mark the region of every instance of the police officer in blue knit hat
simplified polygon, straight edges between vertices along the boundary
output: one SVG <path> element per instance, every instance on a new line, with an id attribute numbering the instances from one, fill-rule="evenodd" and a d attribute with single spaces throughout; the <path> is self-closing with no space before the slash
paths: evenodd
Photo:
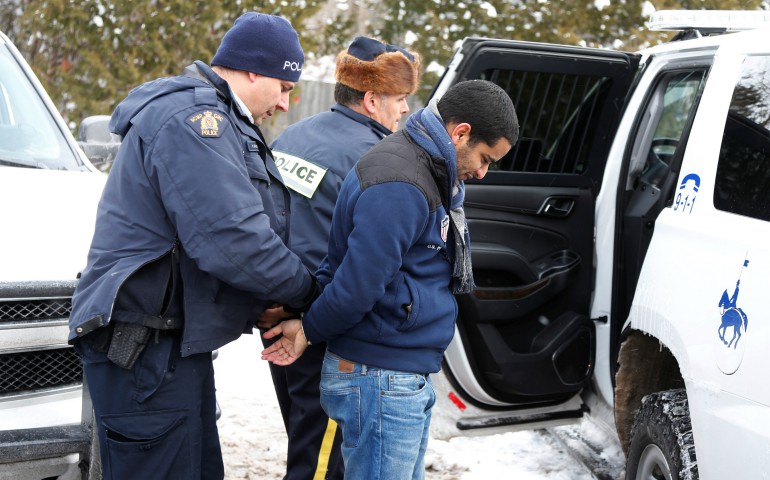
<path id="1" fill-rule="evenodd" d="M 302 120 L 285 129 L 272 144 L 276 162 L 292 195 L 292 219 L 289 246 L 303 261 L 308 268 L 315 270 L 326 254 L 333 210 L 343 180 L 356 161 L 374 145 L 398 128 L 399 119 L 408 112 L 407 97 L 419 87 L 420 57 L 415 52 L 368 37 L 360 36 L 338 55 L 335 72 L 335 104 L 330 110 Z M 319 385 L 326 344 L 320 343 L 309 347 L 298 361 L 288 366 L 269 364 L 288 437 L 287 470 L 284 480 L 299 480 L 315 478 L 342 480 L 344 469 L 340 446 L 342 439 L 340 430 L 321 408 Z M 267 312 L 260 321 L 260 327 L 272 326 L 275 320 Z"/>
<path id="2" fill-rule="evenodd" d="M 289 194 L 258 126 L 277 110 L 288 110 L 288 95 L 300 77 L 304 56 L 295 31 L 284 18 L 251 12 L 239 17 L 224 37 L 210 66 L 197 60 L 178 76 L 151 81 L 134 89 L 115 109 L 109 127 L 124 138 L 100 200 L 88 261 L 73 298 L 69 340 L 82 356 L 86 382 L 92 397 L 105 479 L 223 479 L 224 470 L 215 417 L 216 404 L 211 352 L 254 328 L 257 314 L 276 301 L 303 312 L 319 293 L 315 277 L 287 247 Z"/>

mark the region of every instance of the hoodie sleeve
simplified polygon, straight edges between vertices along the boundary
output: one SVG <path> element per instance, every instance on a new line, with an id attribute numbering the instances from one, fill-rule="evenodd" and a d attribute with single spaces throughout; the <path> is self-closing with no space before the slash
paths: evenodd
<path id="1" fill-rule="evenodd" d="M 200 269 L 239 289 L 253 292 L 260 298 L 298 307 L 304 305 L 313 287 L 312 277 L 298 257 L 289 250 L 271 228 L 270 219 L 258 192 L 252 184 L 244 162 L 245 141 L 227 114 L 210 108 L 177 114 L 162 126 L 150 148 L 151 154 L 145 156 L 145 168 L 150 178 L 156 178 L 158 189 L 171 221 L 176 227 L 180 241 L 187 254 L 195 261 Z M 200 120 L 190 121 L 200 114 L 215 115 L 215 124 L 209 120 L 208 131 Z"/>
<path id="2" fill-rule="evenodd" d="M 367 188 L 360 196 L 354 207 L 352 221 L 353 227 L 347 239 L 347 250 L 331 281 L 303 318 L 303 327 L 308 339 L 313 342 L 332 339 L 343 334 L 361 321 L 384 294 L 387 286 L 392 283 L 401 268 L 405 255 L 421 236 L 428 222 L 429 210 L 424 194 L 414 185 L 401 182 L 389 182 Z"/>

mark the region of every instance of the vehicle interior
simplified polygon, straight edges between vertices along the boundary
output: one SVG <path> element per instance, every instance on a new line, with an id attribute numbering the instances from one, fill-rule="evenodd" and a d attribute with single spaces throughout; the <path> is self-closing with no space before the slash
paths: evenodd
<path id="1" fill-rule="evenodd" d="M 521 125 L 520 140 L 483 181 L 466 181 L 465 211 L 471 234 L 474 276 L 477 287 L 473 293 L 457 297 L 460 310 L 457 326 L 474 377 L 486 394 L 496 402 L 525 405 L 558 403 L 571 397 L 589 382 L 594 367 L 595 320 L 588 317 L 592 292 L 594 211 L 610 140 L 638 59 L 632 55 L 605 51 L 593 56 L 569 47 L 544 52 L 538 45 L 521 42 L 507 44 L 482 39 L 466 48 L 474 61 L 459 73 L 458 81 L 475 77 L 490 80 L 510 93 Z M 454 377 L 450 368 L 447 376 L 462 390 L 463 378 Z"/>

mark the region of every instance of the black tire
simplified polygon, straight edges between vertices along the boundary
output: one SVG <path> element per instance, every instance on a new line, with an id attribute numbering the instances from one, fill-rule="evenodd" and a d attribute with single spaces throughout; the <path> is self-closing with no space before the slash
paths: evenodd
<path id="1" fill-rule="evenodd" d="M 626 472 L 626 480 L 698 480 L 698 472 L 687 397 L 684 388 L 651 394 L 642 399 L 642 405 L 636 415 L 632 430 Z"/>

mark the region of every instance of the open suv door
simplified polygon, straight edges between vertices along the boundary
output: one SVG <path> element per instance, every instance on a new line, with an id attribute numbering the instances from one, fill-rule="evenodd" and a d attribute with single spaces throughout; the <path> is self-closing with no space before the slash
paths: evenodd
<path id="1" fill-rule="evenodd" d="M 627 459 L 627 478 L 760 478 L 768 471 L 767 448 L 770 443 L 770 391 L 766 386 L 769 329 L 764 321 L 770 308 L 769 189 L 770 183 L 770 15 L 764 11 L 660 11 L 651 16 L 650 28 L 679 30 L 673 41 L 641 51 L 639 56 L 587 49 L 476 39 L 465 42 L 433 95 L 440 95 L 454 81 L 484 77 L 508 90 L 520 117 L 522 139 L 482 182 L 467 182 L 466 197 L 477 291 L 458 299 L 460 310 L 454 339 L 446 353 L 444 369 L 434 378 L 442 419 L 443 435 L 499 432 L 571 422 L 586 412 L 615 435 Z"/>
<path id="2" fill-rule="evenodd" d="M 475 38 L 467 39 L 434 93 L 439 94 L 452 83 L 470 79 L 487 79 L 503 87 L 512 96 L 521 128 L 520 140 L 483 180 L 466 182 L 465 210 L 471 234 L 474 275 L 477 287 L 474 293 L 458 297 L 459 315 L 454 339 L 445 356 L 444 373 L 457 393 L 454 401 L 498 411 L 494 414 L 462 416 L 455 425 L 462 430 L 529 424 L 535 418 L 540 426 L 582 416 L 584 406 L 577 395 L 590 379 L 595 365 L 596 324 L 608 319 L 590 317 L 594 272 L 595 208 L 612 140 L 640 62 L 640 55 L 611 51 L 510 41 Z"/>

